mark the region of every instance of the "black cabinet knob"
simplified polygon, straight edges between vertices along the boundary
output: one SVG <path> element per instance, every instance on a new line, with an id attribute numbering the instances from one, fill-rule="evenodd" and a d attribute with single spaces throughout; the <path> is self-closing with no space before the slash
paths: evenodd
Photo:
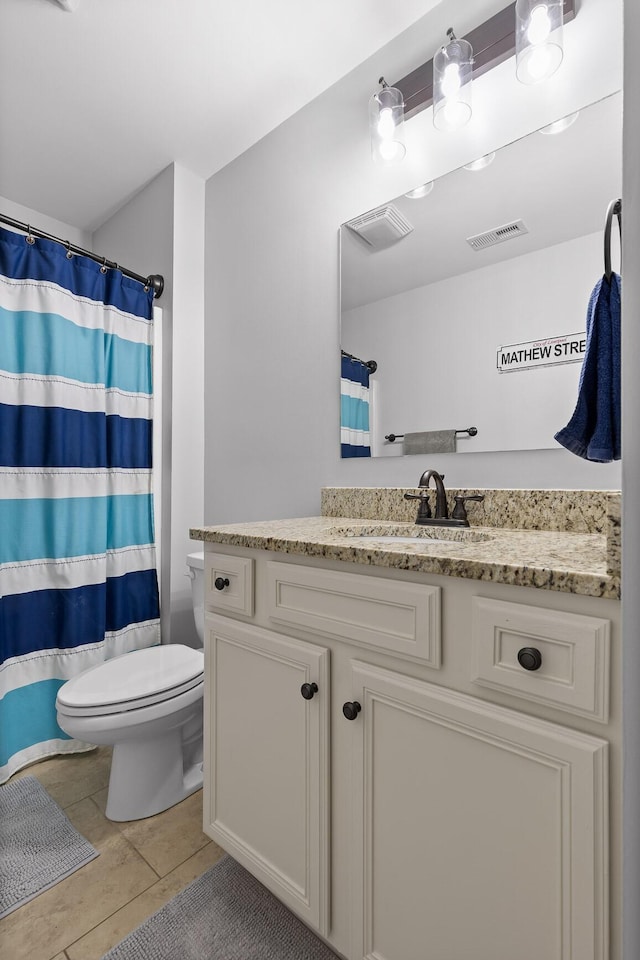
<path id="1" fill-rule="evenodd" d="M 318 687 L 317 683 L 314 682 L 310 683 L 303 683 L 301 687 L 301 691 L 302 697 L 306 700 L 310 700 L 313 698 L 314 694 L 318 692 Z"/>
<path id="2" fill-rule="evenodd" d="M 517 656 L 518 662 L 525 670 L 532 671 L 538 670 L 541 666 L 542 662 L 542 657 L 540 652 L 538 649 L 531 647 L 524 647 L 519 650 Z"/>
<path id="3" fill-rule="evenodd" d="M 224 588 L 229 586 L 230 582 L 228 578 L 218 577 L 214 580 L 214 585 L 217 590 L 222 591 Z"/>
<path id="4" fill-rule="evenodd" d="M 343 703 L 342 711 L 346 719 L 351 720 L 355 720 L 357 716 L 361 710 L 361 706 L 359 702 L 355 701 Z"/>

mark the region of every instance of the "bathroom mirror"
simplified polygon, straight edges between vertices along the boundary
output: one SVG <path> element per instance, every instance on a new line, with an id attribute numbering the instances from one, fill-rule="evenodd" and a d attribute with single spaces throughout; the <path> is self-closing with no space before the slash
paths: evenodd
<path id="1" fill-rule="evenodd" d="M 422 198 L 403 195 L 341 226 L 341 347 L 348 355 L 378 364 L 370 379 L 371 456 L 397 456 L 405 454 L 403 439 L 385 440 L 385 436 L 418 432 L 477 428 L 477 435 L 458 434 L 455 452 L 560 448 L 553 435 L 568 422 L 575 406 L 584 340 L 586 311 L 591 290 L 603 272 L 603 230 L 608 202 L 622 194 L 622 95 L 615 94 L 584 108 L 562 132 L 550 133 L 546 127 L 498 150 L 490 163 L 480 169 L 461 168 L 435 181 Z M 620 267 L 614 246 L 614 270 Z M 383 219 L 378 211 L 390 207 Z M 395 240 L 409 225 L 410 232 Z"/>

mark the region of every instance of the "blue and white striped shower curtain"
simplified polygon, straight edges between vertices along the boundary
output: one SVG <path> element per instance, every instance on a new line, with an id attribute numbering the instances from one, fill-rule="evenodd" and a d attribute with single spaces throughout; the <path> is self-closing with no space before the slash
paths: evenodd
<path id="1" fill-rule="evenodd" d="M 370 411 L 369 388 L 370 370 L 362 361 L 342 353 L 341 362 L 341 457 L 346 458 L 371 457 L 369 418 Z"/>
<path id="2" fill-rule="evenodd" d="M 61 244 L 0 229 L 0 782 L 38 757 L 87 749 L 86 745 L 72 740 L 56 725 L 55 698 L 61 684 L 85 669 L 121 653 L 160 642 L 158 591 L 154 548 L 151 458 L 152 426 L 152 294 L 139 283 L 82 256 L 69 256 Z"/>

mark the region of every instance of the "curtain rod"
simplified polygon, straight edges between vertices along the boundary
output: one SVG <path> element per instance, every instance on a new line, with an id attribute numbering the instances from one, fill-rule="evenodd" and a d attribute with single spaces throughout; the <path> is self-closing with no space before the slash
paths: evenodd
<path id="1" fill-rule="evenodd" d="M 160 298 L 164 288 L 164 279 L 162 275 L 150 275 L 146 278 L 103 257 L 44 231 L 36 228 L 29 224 L 11 218 L 0 213 L 0 222 L 24 232 L 29 236 L 35 236 L 53 241 L 61 244 L 71 253 L 85 256 L 98 263 L 105 268 L 116 269 L 124 275 L 141 283 L 145 286 L 153 288 L 154 299 Z"/>
<path id="2" fill-rule="evenodd" d="M 375 373 L 377 369 L 377 362 L 373 360 L 365 361 L 358 357 L 354 356 L 354 355 L 343 350 L 341 350 L 341 355 L 348 358 L 361 363 L 369 369 L 370 373 Z"/>

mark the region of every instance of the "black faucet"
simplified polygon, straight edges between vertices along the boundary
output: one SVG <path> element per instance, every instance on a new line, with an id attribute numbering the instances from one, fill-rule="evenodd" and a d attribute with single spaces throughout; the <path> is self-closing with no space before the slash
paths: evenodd
<path id="1" fill-rule="evenodd" d="M 434 519 L 439 520 L 443 520 L 448 518 L 448 511 L 445 488 L 443 483 L 444 475 L 440 475 L 437 471 L 430 469 L 422 474 L 419 483 L 419 487 L 428 489 L 431 478 L 433 478 L 436 490 L 436 503 Z"/>
<path id="2" fill-rule="evenodd" d="M 484 495 L 454 496 L 455 506 L 451 518 L 449 517 L 446 493 L 444 482 L 444 475 L 440 475 L 437 471 L 430 469 L 422 474 L 418 485 L 421 490 L 418 495 L 410 494 L 404 494 L 404 500 L 416 499 L 420 502 L 415 523 L 422 525 L 435 525 L 455 527 L 468 527 L 469 523 L 464 505 L 466 500 L 484 501 Z M 432 516 L 427 492 L 432 478 L 433 478 L 436 491 L 435 515 Z"/>

